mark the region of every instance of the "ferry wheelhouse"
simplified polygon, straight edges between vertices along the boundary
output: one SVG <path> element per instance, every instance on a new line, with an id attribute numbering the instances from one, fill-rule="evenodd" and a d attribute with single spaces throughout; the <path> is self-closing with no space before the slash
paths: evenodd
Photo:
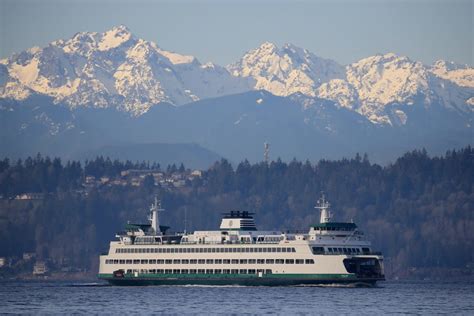
<path id="1" fill-rule="evenodd" d="M 108 254 L 100 256 L 99 278 L 116 285 L 180 285 L 193 284 L 226 285 L 291 285 L 337 283 L 356 283 L 373 284 L 384 279 L 383 257 L 381 253 L 372 251 L 371 244 L 353 222 L 333 222 L 329 204 L 323 196 L 316 207 L 320 212 L 320 222 L 311 226 L 307 233 L 292 233 L 276 231 L 263 231 L 257 230 L 252 214 L 245 211 L 231 211 L 222 218 L 219 231 L 198 231 L 188 234 L 166 234 L 167 227 L 160 226 L 158 213 L 162 211 L 160 203 L 156 199 L 150 210 L 150 224 L 127 224 L 125 232 L 117 234 L 118 241 L 111 241 Z"/>

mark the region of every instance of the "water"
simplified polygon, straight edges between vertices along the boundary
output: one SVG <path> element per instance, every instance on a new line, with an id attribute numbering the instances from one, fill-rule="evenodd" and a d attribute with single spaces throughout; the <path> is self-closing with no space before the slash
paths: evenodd
<path id="1" fill-rule="evenodd" d="M 101 283 L 61 282 L 34 282 L 2 281 L 0 285 L 0 313 L 45 314 L 96 314 L 100 313 L 113 314 L 282 314 L 290 315 L 331 314 L 449 314 L 474 315 L 474 284 L 468 281 L 458 282 L 435 282 L 421 281 L 401 282 L 389 281 L 372 288 L 359 288 L 335 286 L 277 287 L 201 286 L 161 286 L 139 287 L 116 287 Z"/>

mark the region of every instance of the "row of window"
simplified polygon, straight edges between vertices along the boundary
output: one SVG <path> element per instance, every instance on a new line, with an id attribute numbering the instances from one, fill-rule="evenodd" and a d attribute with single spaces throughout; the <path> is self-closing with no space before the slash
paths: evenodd
<path id="1" fill-rule="evenodd" d="M 106 259 L 105 262 L 107 264 L 314 264 L 314 259 Z"/>
<path id="2" fill-rule="evenodd" d="M 356 254 L 360 254 L 361 252 L 362 251 L 358 248 L 354 248 L 338 247 L 328 247 L 328 253 L 345 253 Z M 363 248 L 364 253 L 365 252 L 367 252 L 370 250 L 367 248 Z"/>
<path id="3" fill-rule="evenodd" d="M 186 248 L 182 247 L 176 248 L 171 248 L 165 247 L 167 248 L 120 248 L 116 249 L 116 253 L 251 253 L 284 252 L 282 253 L 291 252 L 296 252 L 295 248 L 289 247 L 268 247 L 262 248 L 258 247 L 248 247 L 244 248 L 238 247 L 210 248 Z"/>
<path id="4" fill-rule="evenodd" d="M 322 231 L 352 231 L 356 229 L 353 227 L 314 227 L 315 230 Z"/>
<path id="5" fill-rule="evenodd" d="M 338 247 L 328 247 L 327 246 L 326 251 L 324 247 L 312 247 L 312 250 L 313 254 L 326 254 L 324 253 L 333 254 L 337 253 L 352 254 L 357 254 L 369 252 L 369 248 L 362 248 L 362 252 L 359 248 Z"/>
<path id="6" fill-rule="evenodd" d="M 127 269 L 128 274 L 136 273 L 147 274 L 256 274 L 261 273 L 268 274 L 272 274 L 272 270 L 268 269 L 262 270 L 264 269 L 139 269 L 141 270 L 133 269 Z"/>

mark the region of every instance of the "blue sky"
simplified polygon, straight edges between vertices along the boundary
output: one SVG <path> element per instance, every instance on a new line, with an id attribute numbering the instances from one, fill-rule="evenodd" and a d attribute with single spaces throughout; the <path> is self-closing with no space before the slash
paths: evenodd
<path id="1" fill-rule="evenodd" d="M 268 0 L 250 1 L 186 1 L 182 0 L 168 1 L 114 1 L 0 0 L 0 58 L 5 57 L 33 46 L 44 46 L 56 39 L 69 38 L 79 31 L 104 31 L 116 25 L 125 24 L 136 36 L 155 42 L 165 49 L 196 56 L 201 62 L 211 61 L 223 65 L 235 61 L 246 51 L 256 47 L 266 40 L 280 45 L 288 42 L 306 48 L 320 56 L 330 58 L 344 64 L 378 53 L 394 52 L 428 64 L 439 59 L 444 59 L 473 65 L 473 40 L 474 36 L 473 15 L 473 0 L 410 0 L 388 1 L 384 0 L 344 1 L 272 1 Z"/>

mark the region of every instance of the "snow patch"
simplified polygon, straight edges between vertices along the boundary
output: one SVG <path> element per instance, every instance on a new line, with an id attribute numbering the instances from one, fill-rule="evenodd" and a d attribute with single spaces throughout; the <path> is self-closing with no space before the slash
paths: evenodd
<path id="1" fill-rule="evenodd" d="M 127 28 L 123 26 L 119 26 L 112 29 L 104 33 L 101 40 L 98 45 L 98 49 L 101 51 L 105 51 L 119 46 L 131 39 L 132 35 Z"/>
<path id="2" fill-rule="evenodd" d="M 318 88 L 316 93 L 319 98 L 328 99 L 334 101 L 341 106 L 350 109 L 357 109 L 359 105 L 359 98 L 357 90 L 351 85 L 347 81 L 340 79 L 334 79 L 326 83 L 324 83 Z"/>
<path id="3" fill-rule="evenodd" d="M 181 55 L 177 53 L 163 50 L 158 48 L 157 51 L 162 55 L 169 59 L 170 62 L 175 65 L 192 63 L 195 59 L 195 57 L 193 56 L 185 55 Z"/>
<path id="4" fill-rule="evenodd" d="M 30 62 L 24 66 L 14 63 L 11 65 L 10 72 L 10 76 L 19 80 L 22 84 L 27 85 L 31 84 L 32 83 L 38 78 L 39 70 L 39 62 L 37 58 L 33 58 Z"/>
<path id="5" fill-rule="evenodd" d="M 407 116 L 404 111 L 399 110 L 395 110 L 395 113 L 399 119 L 401 124 L 404 125 L 405 125 L 407 120 Z"/>
<path id="6" fill-rule="evenodd" d="M 462 87 L 470 88 L 474 88 L 474 68 L 467 65 L 462 65 L 451 62 L 444 61 L 440 60 L 440 61 L 435 62 L 431 70 L 435 75 L 439 77 L 450 81 Z"/>
<path id="7" fill-rule="evenodd" d="M 474 97 L 469 98 L 466 102 L 467 104 L 473 107 L 472 109 L 474 110 Z"/>

